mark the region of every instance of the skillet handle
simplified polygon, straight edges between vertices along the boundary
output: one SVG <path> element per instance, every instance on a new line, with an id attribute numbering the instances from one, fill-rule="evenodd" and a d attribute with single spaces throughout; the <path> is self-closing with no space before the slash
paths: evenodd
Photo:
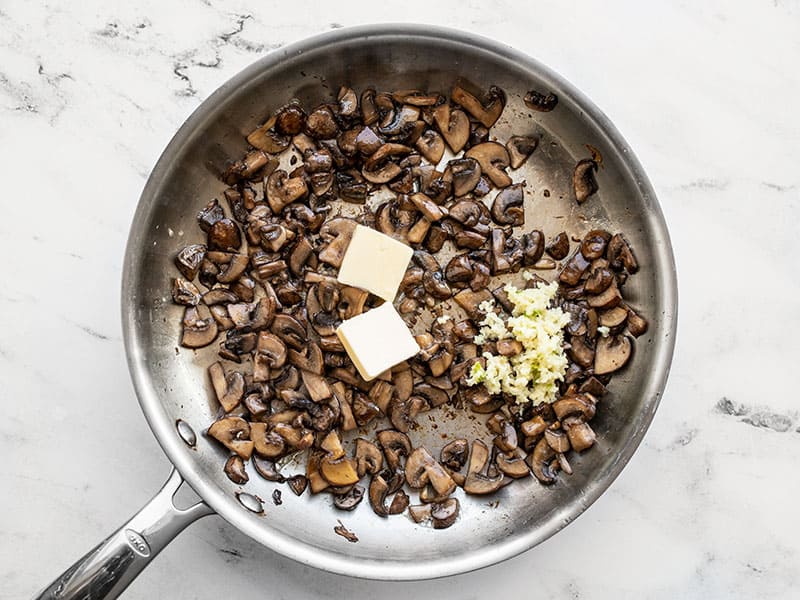
<path id="1" fill-rule="evenodd" d="M 160 491 L 137 513 L 114 533 L 85 555 L 35 597 L 35 600 L 96 600 L 117 598 L 159 552 L 185 528 L 197 519 L 212 514 L 213 510 L 201 501 L 185 510 L 175 508 L 173 497 L 183 482 L 183 478 L 174 468 L 169 478 Z"/>

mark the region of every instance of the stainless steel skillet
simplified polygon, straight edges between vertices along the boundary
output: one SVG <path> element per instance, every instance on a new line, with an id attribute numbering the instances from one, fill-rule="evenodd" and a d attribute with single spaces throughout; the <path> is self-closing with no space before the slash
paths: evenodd
<path id="1" fill-rule="evenodd" d="M 115 598 L 170 540 L 198 517 L 215 513 L 260 543 L 300 562 L 334 572 L 366 578 L 397 580 L 432 578 L 461 573 L 496 563 L 537 545 L 576 518 L 613 482 L 638 446 L 657 408 L 668 374 L 674 344 L 677 304 L 675 269 L 669 237 L 655 194 L 636 158 L 608 119 L 573 86 L 539 63 L 503 45 L 470 34 L 439 28 L 404 25 L 380 25 L 338 30 L 274 51 L 227 82 L 195 111 L 164 150 L 143 191 L 130 232 L 123 274 L 122 315 L 129 366 L 141 407 L 157 439 L 176 469 L 163 489 L 140 512 L 44 590 L 39 598 Z M 367 508 L 346 514 L 333 512 L 328 495 L 294 497 L 286 493 L 281 507 L 267 501 L 276 485 L 253 475 L 245 486 L 236 486 L 223 475 L 223 450 L 201 434 L 217 413 L 207 397 L 205 368 L 211 352 L 177 351 L 181 311 L 169 299 L 174 254 L 186 244 L 201 240 L 194 221 L 197 211 L 226 187 L 217 178 L 227 159 L 241 155 L 246 145 L 243 137 L 275 109 L 293 97 L 309 106 L 331 98 L 341 84 L 390 90 L 413 88 L 447 91 L 459 77 L 482 89 L 497 84 L 507 93 L 508 104 L 494 132 L 500 139 L 513 133 L 540 133 L 540 146 L 521 174 L 533 191 L 525 222 L 552 235 L 563 230 L 579 235 L 595 225 L 626 233 L 643 268 L 625 287 L 630 303 L 651 322 L 649 332 L 638 340 L 632 365 L 615 378 L 593 424 L 600 440 L 595 448 L 573 460 L 574 474 L 545 489 L 532 478 L 499 491 L 497 508 L 487 509 L 486 499 L 462 498 L 462 518 L 450 529 L 437 531 L 419 526 L 402 517 L 380 519 Z M 601 151 L 600 193 L 578 208 L 570 194 L 571 174 L 576 161 L 588 155 L 586 143 Z M 556 92 L 560 102 L 551 114 L 528 111 L 521 98 L 531 89 Z M 189 510 L 176 509 L 171 498 L 184 479 L 203 500 Z M 338 517 L 361 539 L 352 545 L 332 531 Z M 452 431 L 475 427 L 466 417 L 457 416 L 445 425 Z M 416 438 L 423 442 L 432 431 L 421 431 Z"/>

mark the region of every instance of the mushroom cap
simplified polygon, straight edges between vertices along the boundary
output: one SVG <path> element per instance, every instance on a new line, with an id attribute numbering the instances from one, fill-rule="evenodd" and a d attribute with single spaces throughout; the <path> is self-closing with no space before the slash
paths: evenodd
<path id="1" fill-rule="evenodd" d="M 632 350 L 632 346 L 629 337 L 620 335 L 616 336 L 602 337 L 597 340 L 594 364 L 594 375 L 602 375 L 612 373 L 623 367 L 628 362 Z"/>
<path id="2" fill-rule="evenodd" d="M 524 225 L 524 210 L 523 206 L 524 198 L 523 184 L 519 183 L 510 186 L 500 191 L 495 198 L 490 211 L 493 219 L 499 224 L 518 226 Z"/>
<path id="3" fill-rule="evenodd" d="M 477 160 L 480 165 L 482 171 L 492 182 L 497 188 L 505 188 L 512 184 L 512 180 L 505 170 L 510 164 L 510 158 L 508 152 L 504 146 L 500 143 L 491 141 L 482 143 L 474 146 L 465 153 L 465 156 Z"/>
<path id="4" fill-rule="evenodd" d="M 595 178 L 595 173 L 597 169 L 597 163 L 591 159 L 582 159 L 577 164 L 573 173 L 573 188 L 577 202 L 580 204 L 586 201 L 589 197 L 597 192 L 599 187 Z"/>

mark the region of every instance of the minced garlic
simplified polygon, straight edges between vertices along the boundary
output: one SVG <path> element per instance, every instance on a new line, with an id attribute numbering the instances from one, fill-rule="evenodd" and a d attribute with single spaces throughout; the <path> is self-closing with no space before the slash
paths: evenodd
<path id="1" fill-rule="evenodd" d="M 557 283 L 552 283 L 521 290 L 509 284 L 503 287 L 513 307 L 512 315 L 504 320 L 494 311 L 494 301 L 485 301 L 478 307 L 486 315 L 479 325 L 481 329 L 473 341 L 478 345 L 501 339 L 513 338 L 522 344 L 523 350 L 517 355 L 508 357 L 484 352 L 485 368 L 479 361 L 474 364 L 466 383 L 471 386 L 482 382 L 491 394 L 505 393 L 513 397 L 518 404 L 552 402 L 556 399 L 558 391 L 557 382 L 563 380 L 568 364 L 563 348 L 563 328 L 570 322 L 570 315 L 561 309 L 550 305 L 558 289 Z"/>

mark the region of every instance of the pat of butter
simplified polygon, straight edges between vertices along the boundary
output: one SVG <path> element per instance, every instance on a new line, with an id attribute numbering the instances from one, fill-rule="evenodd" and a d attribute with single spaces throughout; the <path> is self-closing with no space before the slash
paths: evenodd
<path id="1" fill-rule="evenodd" d="M 344 284 L 364 289 L 389 302 L 393 301 L 413 253 L 412 248 L 390 237 L 368 227 L 357 225 L 341 264 L 337 279 Z"/>
<path id="2" fill-rule="evenodd" d="M 336 330 L 337 335 L 364 380 L 370 381 L 388 369 L 417 354 L 420 349 L 409 329 L 390 301 L 380 306 L 360 315 L 344 321 Z"/>

